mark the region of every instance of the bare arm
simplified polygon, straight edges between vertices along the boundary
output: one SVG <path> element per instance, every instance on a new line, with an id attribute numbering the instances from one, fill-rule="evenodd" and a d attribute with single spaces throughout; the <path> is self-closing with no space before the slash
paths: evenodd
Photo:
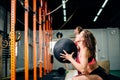
<path id="1" fill-rule="evenodd" d="M 80 63 L 77 63 L 72 57 L 72 55 L 75 53 L 69 54 L 65 51 L 63 52 L 66 54 L 61 54 L 61 56 L 63 59 L 64 57 L 66 61 L 66 59 L 69 60 L 74 67 L 83 74 L 87 74 L 87 70 L 88 58 L 88 53 L 87 48 L 84 48 L 81 53 Z"/>

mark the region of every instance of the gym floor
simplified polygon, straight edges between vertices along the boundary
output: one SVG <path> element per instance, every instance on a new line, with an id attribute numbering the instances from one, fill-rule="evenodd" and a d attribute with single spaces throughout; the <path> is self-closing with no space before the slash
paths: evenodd
<path id="1" fill-rule="evenodd" d="M 63 73 L 61 69 L 60 71 L 62 72 L 59 72 L 58 70 L 54 70 L 52 71 L 46 75 L 41 78 L 38 77 L 38 75 L 37 76 L 37 80 L 71 80 L 72 77 L 77 74 L 77 71 L 75 70 L 70 70 L 66 73 Z M 114 80 L 112 79 L 116 80 L 120 80 L 120 70 L 110 70 L 110 75 L 111 73 L 110 80 Z M 24 80 L 24 72 L 20 72 L 16 74 L 16 80 Z M 29 72 L 29 80 L 33 80 L 33 72 L 31 69 Z M 10 80 L 10 78 L 3 78 L 3 80 Z M 39 74 L 40 73 L 36 73 L 38 74 Z"/>
<path id="2" fill-rule="evenodd" d="M 120 70 L 110 70 L 110 74 L 120 77 Z"/>
<path id="3" fill-rule="evenodd" d="M 38 74 L 37 76 L 37 80 L 65 80 L 65 74 L 62 73 L 64 72 L 58 72 L 58 70 L 52 70 L 51 72 L 45 75 L 41 78 L 40 78 Z M 17 73 L 16 74 L 16 80 L 24 80 L 24 71 L 22 71 Z M 30 70 L 29 73 L 29 80 L 33 80 L 33 70 Z M 8 78 L 4 78 L 1 80 L 10 80 L 10 77 L 6 77 Z M 39 72 L 36 73 L 39 74 Z M 37 71 L 39 71 L 38 69 Z"/>

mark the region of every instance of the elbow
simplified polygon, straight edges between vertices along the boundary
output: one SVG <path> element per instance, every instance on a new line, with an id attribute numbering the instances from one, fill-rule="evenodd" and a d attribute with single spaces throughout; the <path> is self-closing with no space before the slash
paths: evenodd
<path id="1" fill-rule="evenodd" d="M 82 71 L 81 69 L 81 74 L 88 74 L 85 72 L 87 72 L 84 68 Z"/>
<path id="2" fill-rule="evenodd" d="M 85 67 L 83 69 L 82 67 L 80 71 L 81 73 L 82 74 L 87 74 L 87 68 Z"/>

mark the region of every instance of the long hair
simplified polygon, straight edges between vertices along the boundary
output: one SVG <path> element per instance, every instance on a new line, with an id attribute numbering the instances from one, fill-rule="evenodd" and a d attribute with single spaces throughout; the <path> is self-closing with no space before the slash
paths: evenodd
<path id="1" fill-rule="evenodd" d="M 83 35 L 85 44 L 88 49 L 90 50 L 91 56 L 94 56 L 95 58 L 96 48 L 96 40 L 93 34 L 91 34 L 93 33 L 87 30 L 82 30 L 84 31 Z"/>

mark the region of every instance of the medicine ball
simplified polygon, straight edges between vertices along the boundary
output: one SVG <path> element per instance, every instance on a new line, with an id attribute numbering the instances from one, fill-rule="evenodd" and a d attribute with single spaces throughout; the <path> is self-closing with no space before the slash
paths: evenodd
<path id="1" fill-rule="evenodd" d="M 59 62 L 64 63 L 71 63 L 67 60 L 63 61 L 64 58 L 62 58 L 60 57 L 60 53 L 64 53 L 63 50 L 67 51 L 67 53 L 72 54 L 70 53 L 74 52 L 73 57 L 74 59 L 77 55 L 77 48 L 74 42 L 71 40 L 67 38 L 63 38 L 59 40 L 58 40 L 55 45 L 53 51 L 55 57 Z"/>

